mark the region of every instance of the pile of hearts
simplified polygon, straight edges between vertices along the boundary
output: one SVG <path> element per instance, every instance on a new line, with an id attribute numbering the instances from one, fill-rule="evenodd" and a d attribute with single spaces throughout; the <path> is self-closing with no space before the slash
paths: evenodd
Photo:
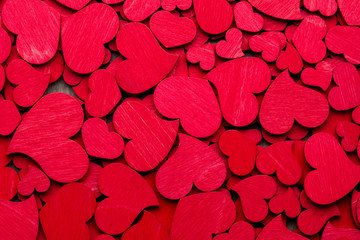
<path id="1" fill-rule="evenodd" d="M 358 0 L 101 0 L 0 0 L 0 240 L 7 240 L 252 240 L 319 240 L 360 240 L 360 28 L 360 4 Z"/>

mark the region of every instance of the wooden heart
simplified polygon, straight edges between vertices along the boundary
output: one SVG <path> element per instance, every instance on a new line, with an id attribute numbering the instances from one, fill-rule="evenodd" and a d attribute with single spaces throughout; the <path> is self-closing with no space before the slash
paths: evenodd
<path id="1" fill-rule="evenodd" d="M 237 222 L 230 228 L 229 233 L 226 233 L 220 234 L 214 237 L 213 240 L 231 240 L 236 239 L 251 240 L 255 240 L 255 231 L 251 224 L 247 222 L 243 221 L 238 221 L 240 222 Z"/>
<path id="2" fill-rule="evenodd" d="M 297 217 L 300 213 L 301 211 L 301 207 L 299 199 L 300 192 L 299 191 L 296 187 L 286 187 L 284 186 L 280 183 L 278 183 L 277 191 L 274 197 L 270 199 L 269 203 L 269 207 L 270 211 L 276 214 L 281 214 L 283 211 L 288 217 L 293 218 Z"/>
<path id="3" fill-rule="evenodd" d="M 303 63 L 302 59 L 300 55 L 291 43 L 288 42 L 286 46 L 286 50 L 285 51 L 280 53 L 279 57 L 277 58 L 276 63 L 277 68 L 281 70 L 285 70 L 287 67 L 292 74 L 298 74 L 303 68 Z"/>
<path id="4" fill-rule="evenodd" d="M 136 22 L 140 22 L 144 20 L 153 14 L 160 6 L 160 0 L 125 0 L 125 2 L 123 6 L 123 11 L 125 15 L 128 20 Z"/>
<path id="5" fill-rule="evenodd" d="M 259 32 L 262 28 L 264 24 L 264 20 L 263 18 L 260 14 L 256 13 L 253 12 L 253 8 L 252 7 L 248 2 L 244 1 L 240 1 L 235 5 L 234 10 L 234 16 L 236 25 L 239 29 L 250 32 Z"/>
<path id="6" fill-rule="evenodd" d="M 276 60 L 279 56 L 280 55 L 280 51 L 286 46 L 286 38 L 284 34 L 280 32 L 264 32 L 260 35 L 256 35 L 250 38 L 249 42 L 249 46 L 252 51 L 257 52 L 262 52 L 261 56 L 264 60 L 268 62 L 272 62 Z"/>
<path id="7" fill-rule="evenodd" d="M 285 2 L 281 0 L 249 0 L 249 3 L 255 8 L 264 13 L 273 17 L 282 19 L 287 20 L 298 20 L 303 19 L 303 16 L 300 10 L 300 0 L 290 0 Z"/>
<path id="8" fill-rule="evenodd" d="M 337 4 L 335 0 L 304 0 L 303 3 L 306 9 L 313 12 L 318 11 L 323 15 L 328 17 L 333 15 L 336 13 L 337 9 Z"/>
<path id="9" fill-rule="evenodd" d="M 223 58 L 231 59 L 238 58 L 239 58 L 245 55 L 242 51 L 242 34 L 240 30 L 236 28 L 231 28 L 227 31 L 225 36 L 226 40 L 219 41 L 216 45 L 216 51 L 217 55 Z"/>
<path id="10" fill-rule="evenodd" d="M 29 164 L 27 172 L 25 176 L 21 177 L 21 180 L 18 185 L 18 191 L 21 195 L 26 196 L 27 196 L 31 195 L 34 191 L 35 190 L 38 192 L 44 192 L 48 190 L 50 186 L 50 181 L 48 177 L 39 169 L 30 165 Z"/>
<path id="11" fill-rule="evenodd" d="M 352 25 L 359 26 L 360 24 L 360 9 L 357 1 L 355 0 L 337 0 L 339 8 L 341 12 L 344 19 L 348 25 Z"/>
<path id="12" fill-rule="evenodd" d="M 208 71 L 212 69 L 215 65 L 215 51 L 213 47 L 210 43 L 209 43 L 202 46 L 189 48 L 186 54 L 186 57 L 189 62 L 194 64 L 199 63 L 200 68 L 203 70 Z"/>
<path id="13" fill-rule="evenodd" d="M 162 0 L 161 3 L 162 8 L 167 11 L 171 11 L 175 10 L 176 7 L 183 11 L 189 9 L 192 5 L 192 0 Z"/>
<path id="14" fill-rule="evenodd" d="M 360 133 L 360 126 L 351 122 L 348 122 L 344 121 L 339 123 L 336 127 L 336 132 L 338 136 L 342 138 L 341 143 L 341 144 L 343 148 L 346 152 L 352 152 L 356 150 L 359 141 Z"/>

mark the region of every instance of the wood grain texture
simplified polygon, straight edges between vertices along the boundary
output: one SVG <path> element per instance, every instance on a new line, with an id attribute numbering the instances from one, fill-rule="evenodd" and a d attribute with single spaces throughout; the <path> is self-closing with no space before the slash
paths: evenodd
<path id="1" fill-rule="evenodd" d="M 0 110 L 1 108 L 0 115 L 0 135 L 10 135 L 16 128 L 20 122 L 21 121 L 21 117 L 19 112 L 15 105 L 12 101 L 8 100 L 0 100 Z"/>
<path id="2" fill-rule="evenodd" d="M 44 192 L 48 190 L 50 186 L 50 181 L 48 177 L 39 169 L 30 165 L 29 164 L 28 169 L 26 175 L 22 177 L 18 185 L 18 193 L 24 196 L 28 196 L 32 194 L 35 190 L 38 192 Z"/>
<path id="3" fill-rule="evenodd" d="M 64 61 L 61 54 L 58 52 L 56 52 L 55 56 L 48 62 L 44 64 L 34 66 L 34 67 L 36 70 L 45 74 L 49 74 L 51 75 L 50 79 L 50 83 L 54 83 L 56 81 L 62 76 L 64 68 Z"/>
<path id="4" fill-rule="evenodd" d="M 356 0 L 337 0 L 339 8 L 344 19 L 348 25 L 359 26 L 360 26 L 360 6 Z"/>
<path id="5" fill-rule="evenodd" d="M 280 51 L 286 46 L 286 38 L 284 34 L 280 32 L 264 32 L 260 35 L 256 35 L 250 38 L 249 42 L 249 46 L 252 51 L 257 52 L 261 52 L 262 54 L 261 55 L 264 60 L 268 62 L 272 62 L 276 60 L 279 56 L 280 55 Z"/>
<path id="6" fill-rule="evenodd" d="M 291 43 L 287 42 L 285 51 L 280 53 L 280 54 L 276 61 L 276 67 L 280 70 L 284 70 L 288 68 L 291 73 L 296 74 L 300 73 L 302 71 L 303 67 L 303 63 L 302 59 L 300 55 Z"/>
<path id="7" fill-rule="evenodd" d="M 173 119 L 179 118 L 181 125 L 186 132 L 191 135 L 198 138 L 203 138 L 208 137 L 215 133 L 221 124 L 222 118 L 221 111 L 216 97 L 211 86 L 207 80 L 198 78 L 180 77 L 171 77 L 165 79 L 156 86 L 154 93 L 154 103 L 157 110 L 165 117 Z"/>
<path id="8" fill-rule="evenodd" d="M 300 8 L 300 0 L 290 0 L 285 2 L 281 0 L 249 0 L 249 2 L 253 7 L 266 14 L 276 18 L 287 20 L 299 20 L 303 19 Z"/>
<path id="9" fill-rule="evenodd" d="M 161 2 L 161 6 L 164 10 L 168 11 L 172 11 L 175 10 L 176 7 L 184 11 L 188 9 L 192 6 L 192 0 L 162 0 Z"/>
<path id="10" fill-rule="evenodd" d="M 69 0 L 55 0 L 58 2 L 67 7 L 75 10 L 79 10 L 88 4 L 91 0 L 79 0 L 75 1 Z"/>
<path id="11" fill-rule="evenodd" d="M 226 32 L 225 39 L 220 41 L 216 44 L 216 52 L 218 56 L 223 58 L 230 59 L 239 58 L 243 56 L 244 56 L 244 54 L 242 50 L 242 33 L 239 29 L 235 28 L 231 28 Z"/>
<path id="12" fill-rule="evenodd" d="M 212 69 L 215 65 L 215 51 L 213 47 L 210 43 L 207 43 L 200 47 L 190 47 L 186 53 L 186 57 L 189 62 L 194 64 L 199 63 L 200 68 L 205 71 L 208 71 Z"/>
<path id="13" fill-rule="evenodd" d="M 36 161 L 48 176 L 54 180 L 61 182 L 69 182 L 77 180 L 84 176 L 88 168 L 89 162 L 87 154 L 81 146 L 68 138 L 75 135 L 80 129 L 82 125 L 84 117 L 82 108 L 76 99 L 64 93 L 54 93 L 47 95 L 40 99 L 26 115 L 17 129 L 10 143 L 7 154 L 18 153 L 26 154 Z"/>
<path id="14" fill-rule="evenodd" d="M 13 199 L 17 193 L 17 188 L 19 180 L 19 178 L 16 171 L 13 169 L 9 167 L 0 166 L 0 199 L 9 200 Z"/>
<path id="15" fill-rule="evenodd" d="M 342 138 L 341 143 L 341 145 L 346 152 L 351 152 L 355 151 L 358 145 L 360 134 L 360 126 L 356 124 L 351 122 L 344 121 L 339 123 L 336 127 L 336 132 L 338 136 Z"/>
<path id="16" fill-rule="evenodd" d="M 11 45 L 12 45 L 10 37 L 6 31 L 1 27 L 0 28 L 0 45 L 2 46 L 0 50 L 0 64 L 4 62 L 8 57 L 10 55 L 11 49 Z"/>
<path id="17" fill-rule="evenodd" d="M 269 204 L 269 210 L 275 214 L 281 214 L 283 211 L 287 217 L 293 218 L 297 217 L 300 213 L 301 211 L 301 207 L 299 199 L 300 195 L 300 192 L 298 188 L 294 186 L 292 187 L 286 187 L 279 182 L 277 182 L 277 189 L 276 193 L 274 197 L 270 199 Z"/>
<path id="18" fill-rule="evenodd" d="M 160 0 L 125 0 L 123 7 L 123 10 L 125 15 L 128 20 L 136 22 L 140 22 L 144 20 L 150 16 L 159 8 L 161 3 Z"/>
<path id="19" fill-rule="evenodd" d="M 16 43 L 17 50 L 21 57 L 26 61 L 33 64 L 41 64 L 50 60 L 55 54 L 58 48 L 60 32 L 60 15 L 46 4 L 39 0 L 7 0 L 2 11 L 2 19 L 6 28 L 15 34 L 18 35 Z"/>
<path id="20" fill-rule="evenodd" d="M 233 224 L 229 231 L 229 233 L 226 233 L 220 234 L 214 237 L 213 240 L 231 240 L 235 239 L 250 240 L 255 240 L 255 231 L 251 224 L 247 222 L 243 221 L 240 221 Z"/>
<path id="21" fill-rule="evenodd" d="M 248 2 L 244 1 L 240 1 L 235 5 L 234 10 L 234 16 L 236 25 L 239 29 L 250 32 L 258 32 L 262 29 L 264 24 L 264 20 L 262 16 L 258 13 L 254 13 L 252 7 Z"/>
<path id="22" fill-rule="evenodd" d="M 85 176 L 79 181 L 81 183 L 88 187 L 93 193 L 96 199 L 97 198 L 101 196 L 101 193 L 98 186 L 98 178 L 103 168 L 99 165 L 92 162 L 90 162 L 89 167 L 89 169 Z"/>
<path id="23" fill-rule="evenodd" d="M 334 226 L 330 223 L 328 223 L 325 228 L 322 235 L 322 240 L 329 240 L 334 239 L 345 238 L 351 240 L 355 240 L 360 238 L 360 230 L 355 228 L 338 228 Z"/>
<path id="24" fill-rule="evenodd" d="M 336 13 L 337 9 L 337 2 L 334 0 L 304 0 L 303 5 L 304 3 L 304 7 L 310 11 L 315 12 L 313 11 L 318 11 L 323 15 L 328 17 L 333 15 Z"/>

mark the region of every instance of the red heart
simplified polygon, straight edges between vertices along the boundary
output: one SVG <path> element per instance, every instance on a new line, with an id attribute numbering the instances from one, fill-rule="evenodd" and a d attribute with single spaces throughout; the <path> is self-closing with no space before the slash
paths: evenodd
<path id="1" fill-rule="evenodd" d="M 242 176 L 249 174 L 254 168 L 256 155 L 256 143 L 245 135 L 239 131 L 235 130 L 229 130 L 222 134 L 219 140 L 219 147 L 222 152 L 227 156 L 229 156 L 228 163 L 230 170 L 235 174 Z"/>
<path id="2" fill-rule="evenodd" d="M 20 122 L 21 121 L 21 117 L 19 112 L 15 105 L 12 101 L 8 100 L 0 100 L 0 110 L 1 108 L 0 115 L 0 135 L 10 135 L 16 128 Z"/>
<path id="3" fill-rule="evenodd" d="M 262 55 L 261 55 L 264 60 L 268 62 L 272 62 L 276 60 L 279 56 L 280 55 L 280 51 L 286 46 L 286 38 L 284 34 L 280 32 L 264 32 L 260 35 L 256 35 L 252 37 L 249 41 L 249 46 L 253 52 L 262 52 Z"/>
<path id="4" fill-rule="evenodd" d="M 172 13 L 165 11 L 159 11 L 152 15 L 150 19 L 149 25 L 151 30 L 154 34 L 157 39 L 167 48 L 177 47 L 188 43 L 192 41 L 195 37 L 196 33 L 196 27 L 193 21 L 188 18 L 184 17 L 175 17 Z"/>
<path id="5" fill-rule="evenodd" d="M 69 0 L 55 0 L 58 2 L 67 7 L 75 10 L 79 10 L 86 6 L 91 0 L 79 0 L 75 1 Z"/>
<path id="6" fill-rule="evenodd" d="M 170 156 L 168 160 L 161 166 L 156 175 L 156 187 L 163 196 L 170 199 L 178 199 L 184 197 L 191 191 L 193 184 L 201 191 L 212 191 L 218 189 L 224 183 L 226 176 L 226 169 L 225 164 L 222 160 L 208 145 L 197 139 L 184 134 L 179 134 L 179 146 L 174 154 Z"/>
<path id="7" fill-rule="evenodd" d="M 83 122 L 83 111 L 80 105 L 76 99 L 64 93 L 53 93 L 45 96 L 39 100 L 25 116 L 14 134 L 8 149 L 7 154 L 16 153 L 22 153 L 27 155 L 36 161 L 47 175 L 54 180 L 60 182 L 70 182 L 75 181 L 83 177 L 88 169 L 89 162 L 87 154 L 81 146 L 75 142 L 69 139 L 79 131 Z"/>
<path id="8" fill-rule="evenodd" d="M 215 133 L 221 124 L 222 118 L 221 111 L 216 97 L 211 86 L 207 80 L 199 78 L 179 77 L 170 77 L 159 83 L 154 92 L 154 103 L 158 111 L 167 118 L 179 118 L 181 125 L 186 132 L 194 137 L 201 138 L 208 137 Z"/>
<path id="9" fill-rule="evenodd" d="M 7 0 L 2 10 L 2 19 L 7 29 L 18 35 L 16 42 L 17 51 L 21 57 L 26 61 L 33 64 L 41 64 L 50 60 L 55 54 L 58 48 L 60 28 L 60 15 L 46 4 L 39 0 Z"/>
<path id="10" fill-rule="evenodd" d="M 296 30 L 292 38 L 292 41 L 304 61 L 311 63 L 317 63 L 321 61 L 325 57 L 326 53 L 326 48 L 325 44 L 322 39 L 326 36 L 327 28 L 325 21 L 321 18 L 317 16 L 307 16 L 301 23 Z"/>
<path id="11" fill-rule="evenodd" d="M 123 164 L 116 163 L 106 166 L 99 175 L 98 185 L 100 190 L 107 198 L 98 203 L 95 214 L 96 224 L 103 232 L 114 235 L 122 233 L 130 226 L 141 211 L 147 207 L 158 205 L 158 201 L 153 191 L 146 181 L 135 171 Z"/>
<path id="12" fill-rule="evenodd" d="M 211 81 L 215 86 L 217 90 L 221 109 L 224 119 L 233 126 L 246 126 L 253 122 L 257 116 L 259 108 L 258 102 L 253 93 L 260 93 L 266 90 L 270 82 L 270 70 L 266 63 L 260 59 L 251 57 L 242 58 L 229 61 L 220 65 L 207 74 L 205 78 Z"/>
<path id="13" fill-rule="evenodd" d="M 357 107 L 360 103 L 360 95 L 356 94 L 360 89 L 360 75 L 355 66 L 349 63 L 343 63 L 338 65 L 334 68 L 333 75 L 334 81 L 338 86 L 331 89 L 328 95 L 328 100 L 331 106 L 336 110 L 342 111 L 351 109 Z"/>
<path id="14" fill-rule="evenodd" d="M 21 180 L 18 185 L 18 193 L 24 196 L 28 196 L 32 194 L 35 189 L 38 192 L 44 192 L 48 190 L 50 186 L 50 181 L 48 177 L 39 169 L 30 165 L 29 164 L 27 172 L 25 176 L 21 177 Z"/>
<path id="15" fill-rule="evenodd" d="M 230 26 L 233 20 L 233 10 L 229 2 L 225 0 L 193 0 L 193 5 L 196 19 L 201 29 L 206 32 L 214 35 L 219 34 L 226 31 Z"/>
<path id="16" fill-rule="evenodd" d="M 1 47 L 0 52 L 0 64 L 4 62 L 8 57 L 9 56 L 11 51 L 12 45 L 10 37 L 6 31 L 2 28 L 0 26 L 0 43 Z M 0 88 L 1 90 L 1 86 Z"/>
<path id="17" fill-rule="evenodd" d="M 171 240 L 184 240 L 182 239 L 191 240 L 212 240 L 212 234 L 221 233 L 229 229 L 232 223 L 234 222 L 236 213 L 235 206 L 229 195 L 221 192 L 210 192 L 206 193 L 202 193 L 196 194 L 180 199 L 174 216 L 170 234 Z"/>
<path id="18" fill-rule="evenodd" d="M 313 12 L 318 11 L 323 15 L 328 17 L 333 15 L 336 13 L 337 9 L 337 4 L 335 0 L 304 0 L 303 3 L 306 9 Z"/>
<path id="19" fill-rule="evenodd" d="M 124 232 L 121 239 L 124 240 L 145 239 L 150 240 L 170 240 L 169 233 L 165 227 L 162 224 L 155 216 L 150 213 L 146 211 L 144 211 L 143 216 L 139 222 Z"/>
<path id="20" fill-rule="evenodd" d="M 167 75 L 172 69 L 176 63 L 177 57 L 169 54 L 163 50 L 148 27 L 143 24 L 134 22 L 125 25 L 121 27 L 117 36 L 116 41 L 120 54 L 127 58 L 126 60 L 122 61 L 119 65 L 116 78 L 121 88 L 127 92 L 132 93 L 141 93 L 153 87 L 166 77 Z"/>
<path id="21" fill-rule="evenodd" d="M 299 199 L 300 195 L 300 193 L 297 187 L 286 187 L 279 182 L 278 183 L 277 191 L 274 197 L 270 199 L 269 203 L 269 207 L 270 211 L 276 214 L 280 214 L 284 211 L 287 217 L 293 218 L 297 217 L 300 213 L 301 211 L 301 207 Z"/>
<path id="22" fill-rule="evenodd" d="M 116 131 L 123 137 L 132 140 L 126 144 L 124 152 L 125 158 L 128 164 L 135 169 L 139 171 L 148 171 L 154 169 L 166 156 L 169 152 L 174 142 L 177 135 L 179 123 L 178 121 L 169 121 L 161 119 L 142 103 L 134 100 L 127 100 L 120 105 L 116 110 L 114 114 L 113 121 Z"/>
<path id="23" fill-rule="evenodd" d="M 59 79 L 63 73 L 64 69 L 64 62 L 62 56 L 58 51 L 53 58 L 48 62 L 44 64 L 35 66 L 34 67 L 36 70 L 45 74 L 49 74 L 51 75 L 50 79 L 50 83 L 53 83 Z"/>
<path id="24" fill-rule="evenodd" d="M 85 74 L 93 72 L 102 65 L 105 57 L 105 48 L 103 44 L 108 42 L 114 38 L 119 28 L 119 19 L 115 11 L 108 5 L 97 3 L 93 3 L 69 17 L 64 21 L 62 22 L 61 29 L 62 48 L 65 62 L 70 69 L 78 73 Z"/>
<path id="25" fill-rule="evenodd" d="M 87 97 L 85 101 L 85 107 L 87 112 L 91 115 L 95 117 L 103 117 L 110 113 L 121 99 L 121 93 L 115 78 L 109 71 L 101 69 L 96 71 L 90 75 L 89 82 L 89 88 L 91 92 Z"/>
<path id="26" fill-rule="evenodd" d="M 262 230 L 259 234 L 256 239 L 259 240 L 270 240 L 274 239 L 281 240 L 307 240 L 309 239 L 289 230 L 286 226 L 282 220 L 281 215 L 278 215 L 278 216 L 272 219 Z"/>
<path id="27" fill-rule="evenodd" d="M 82 184 L 78 183 L 72 183 L 64 186 L 59 189 L 45 205 L 40 212 L 40 217 L 41 225 L 48 240 L 62 239 L 83 240 L 90 239 L 89 230 L 86 223 L 93 216 L 96 205 L 96 200 L 90 189 Z"/>
<path id="28" fill-rule="evenodd" d="M 162 0 L 161 3 L 162 8 L 167 11 L 171 11 L 175 10 L 176 7 L 183 11 L 189 9 L 192 5 L 192 0 Z"/>
<path id="29" fill-rule="evenodd" d="M 35 197 L 33 196 L 28 199 L 22 202 L 11 202 L 6 200 L 0 199 L 0 235 L 2 239 L 11 240 L 20 240 L 18 239 L 27 240 L 32 240 L 37 239 L 38 227 L 39 226 L 38 219 L 38 209 L 36 203 Z"/>
<path id="30" fill-rule="evenodd" d="M 259 114 L 259 119 L 262 126 L 265 130 L 273 134 L 282 134 L 287 132 L 292 128 L 295 119 L 300 125 L 306 127 L 317 127 L 324 123 L 328 116 L 329 112 L 329 107 L 326 98 L 321 94 L 311 89 L 302 86 L 294 82 L 286 69 L 285 71 L 278 76 L 272 83 L 266 92 L 262 101 Z"/>
<path id="31" fill-rule="evenodd" d="M 277 68 L 284 71 L 287 67 L 291 73 L 296 74 L 300 72 L 303 68 L 303 62 L 300 55 L 299 54 L 292 44 L 288 42 L 287 45 L 285 52 L 281 52 L 276 62 L 276 63 Z"/>
<path id="32" fill-rule="evenodd" d="M 226 233 L 220 234 L 214 237 L 213 240 L 232 240 L 236 239 L 249 240 L 255 240 L 255 231 L 251 224 L 247 223 L 249 222 L 242 221 L 238 221 L 240 222 L 237 222 L 230 228 L 229 233 Z"/>
<path id="33" fill-rule="evenodd" d="M 312 201 L 318 204 L 330 204 L 340 199 L 350 192 L 358 183 L 360 180 L 360 166 L 348 158 L 338 142 L 334 137 L 326 133 L 317 133 L 309 138 L 305 145 L 304 151 L 307 162 L 316 170 L 310 172 L 306 177 L 304 185 L 304 188 L 307 195 Z"/>
<path id="34" fill-rule="evenodd" d="M 327 48 L 332 52 L 339 54 L 343 54 L 346 60 L 353 64 L 360 65 L 360 49 L 358 48 L 358 44 L 360 41 L 360 29 L 357 27 L 339 26 L 335 26 L 329 30 L 326 36 L 325 41 Z M 348 37 L 351 36 L 351 38 Z"/>
<path id="35" fill-rule="evenodd" d="M 86 174 L 79 182 L 83 184 L 89 188 L 93 193 L 96 199 L 97 198 L 101 196 L 101 193 L 98 186 L 98 178 L 103 168 L 97 164 L 90 162 L 88 171 Z"/>
<path id="36" fill-rule="evenodd" d="M 18 59 L 11 62 L 6 69 L 6 74 L 9 80 L 12 84 L 19 85 L 14 89 L 13 96 L 15 103 L 22 107 L 30 107 L 37 101 L 38 101 L 45 92 L 49 84 L 50 78 L 50 74 L 44 74 L 40 72 L 35 69 L 29 64 L 22 60 Z"/>
<path id="37" fill-rule="evenodd" d="M 114 132 L 109 132 L 106 122 L 101 119 L 96 118 L 89 119 L 83 124 L 81 132 L 86 150 L 89 155 L 99 158 L 108 159 L 114 159 L 120 157 L 124 149 L 124 141 L 121 136 Z"/>
<path id="38" fill-rule="evenodd" d="M 239 58 L 245 55 L 242 51 L 242 34 L 240 30 L 236 28 L 230 28 L 226 33 L 225 37 L 226 41 L 225 40 L 219 41 L 216 45 L 216 52 L 220 57 L 229 59 L 238 58 Z"/>
<path id="39" fill-rule="evenodd" d="M 355 240 L 360 239 L 360 230 L 355 228 L 337 228 L 334 226 L 329 222 L 326 226 L 322 234 L 322 240 L 344 239 L 349 240 Z"/>
<path id="40" fill-rule="evenodd" d="M 304 191 L 302 191 L 300 197 L 301 206 L 307 210 L 302 211 L 299 216 L 297 220 L 297 225 L 300 231 L 308 235 L 313 235 L 319 232 L 330 218 L 340 215 L 339 208 L 334 204 L 329 205 L 325 206 L 316 205 L 316 204 L 309 200 Z"/>
<path id="41" fill-rule="evenodd" d="M 302 13 L 300 10 L 300 0 L 289 0 L 284 2 L 283 0 L 249 0 L 249 3 L 254 7 L 260 11 L 264 13 L 273 17 L 288 20 L 298 20 L 303 19 Z"/>
<path id="42" fill-rule="evenodd" d="M 302 171 L 301 167 L 293 150 L 294 141 L 284 141 L 273 144 L 264 149 L 257 155 L 256 160 L 256 166 L 259 171 L 264 174 L 271 175 L 276 172 L 278 178 L 280 182 L 286 185 L 293 185 L 297 183 L 300 179 L 302 175 Z"/>
<path id="43" fill-rule="evenodd" d="M 273 197 L 276 191 L 276 184 L 274 180 L 270 177 L 265 175 L 260 175 L 256 176 L 252 176 L 245 179 L 232 186 L 231 190 L 235 191 L 239 196 L 241 200 L 242 210 L 243 208 L 244 216 L 250 221 L 255 222 L 259 222 L 265 219 L 268 213 L 268 207 L 267 203 L 264 199 L 269 199 Z"/>
<path id="44" fill-rule="evenodd" d="M 186 54 L 186 57 L 189 62 L 194 64 L 199 62 L 200 64 L 201 69 L 208 71 L 212 69 L 215 65 L 215 51 L 211 44 L 209 43 L 199 47 L 193 47 L 189 48 Z"/>
<path id="45" fill-rule="evenodd" d="M 14 198 L 14 197 L 17 193 L 17 188 L 19 180 L 19 178 L 17 172 L 13 169 L 9 167 L 0 166 L 0 199 L 10 200 Z M 0 237 L 1 235 L 1 230 L 0 232 Z"/>
<path id="46" fill-rule="evenodd" d="M 123 6 L 123 10 L 126 17 L 128 20 L 136 22 L 140 22 L 144 20 L 153 14 L 160 6 L 160 0 L 125 0 L 125 2 Z"/>
<path id="47" fill-rule="evenodd" d="M 348 25 L 353 25 L 357 26 L 360 25 L 360 17 L 359 19 L 360 13 L 360 9 L 357 0 L 337 0 L 342 16 Z"/>
<path id="48" fill-rule="evenodd" d="M 336 127 L 336 133 L 337 133 L 339 137 L 344 138 L 341 140 L 341 144 L 343 148 L 346 152 L 352 152 L 356 150 L 359 141 L 360 135 L 360 126 L 350 122 L 344 121 L 339 123 Z"/>
<path id="49" fill-rule="evenodd" d="M 240 1 L 235 5 L 234 10 L 234 14 L 236 26 L 240 29 L 245 31 L 252 32 L 259 32 L 262 28 L 264 24 L 264 20 L 262 16 L 260 14 L 256 13 L 253 12 L 253 8 L 252 7 L 248 2 L 244 1 Z"/>

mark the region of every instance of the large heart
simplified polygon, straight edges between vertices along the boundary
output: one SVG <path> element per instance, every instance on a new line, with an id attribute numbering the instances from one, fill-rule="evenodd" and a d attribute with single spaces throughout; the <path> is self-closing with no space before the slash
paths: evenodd
<path id="1" fill-rule="evenodd" d="M 63 93 L 53 93 L 45 96 L 39 100 L 25 116 L 13 136 L 8 149 L 8 154 L 15 153 L 22 153 L 27 155 L 36 161 L 47 175 L 55 181 L 64 182 L 70 182 L 78 180 L 85 175 L 88 169 L 89 161 L 87 154 L 80 145 L 69 138 L 75 135 L 80 129 L 83 123 L 83 111 L 78 101 L 73 97 Z"/>

